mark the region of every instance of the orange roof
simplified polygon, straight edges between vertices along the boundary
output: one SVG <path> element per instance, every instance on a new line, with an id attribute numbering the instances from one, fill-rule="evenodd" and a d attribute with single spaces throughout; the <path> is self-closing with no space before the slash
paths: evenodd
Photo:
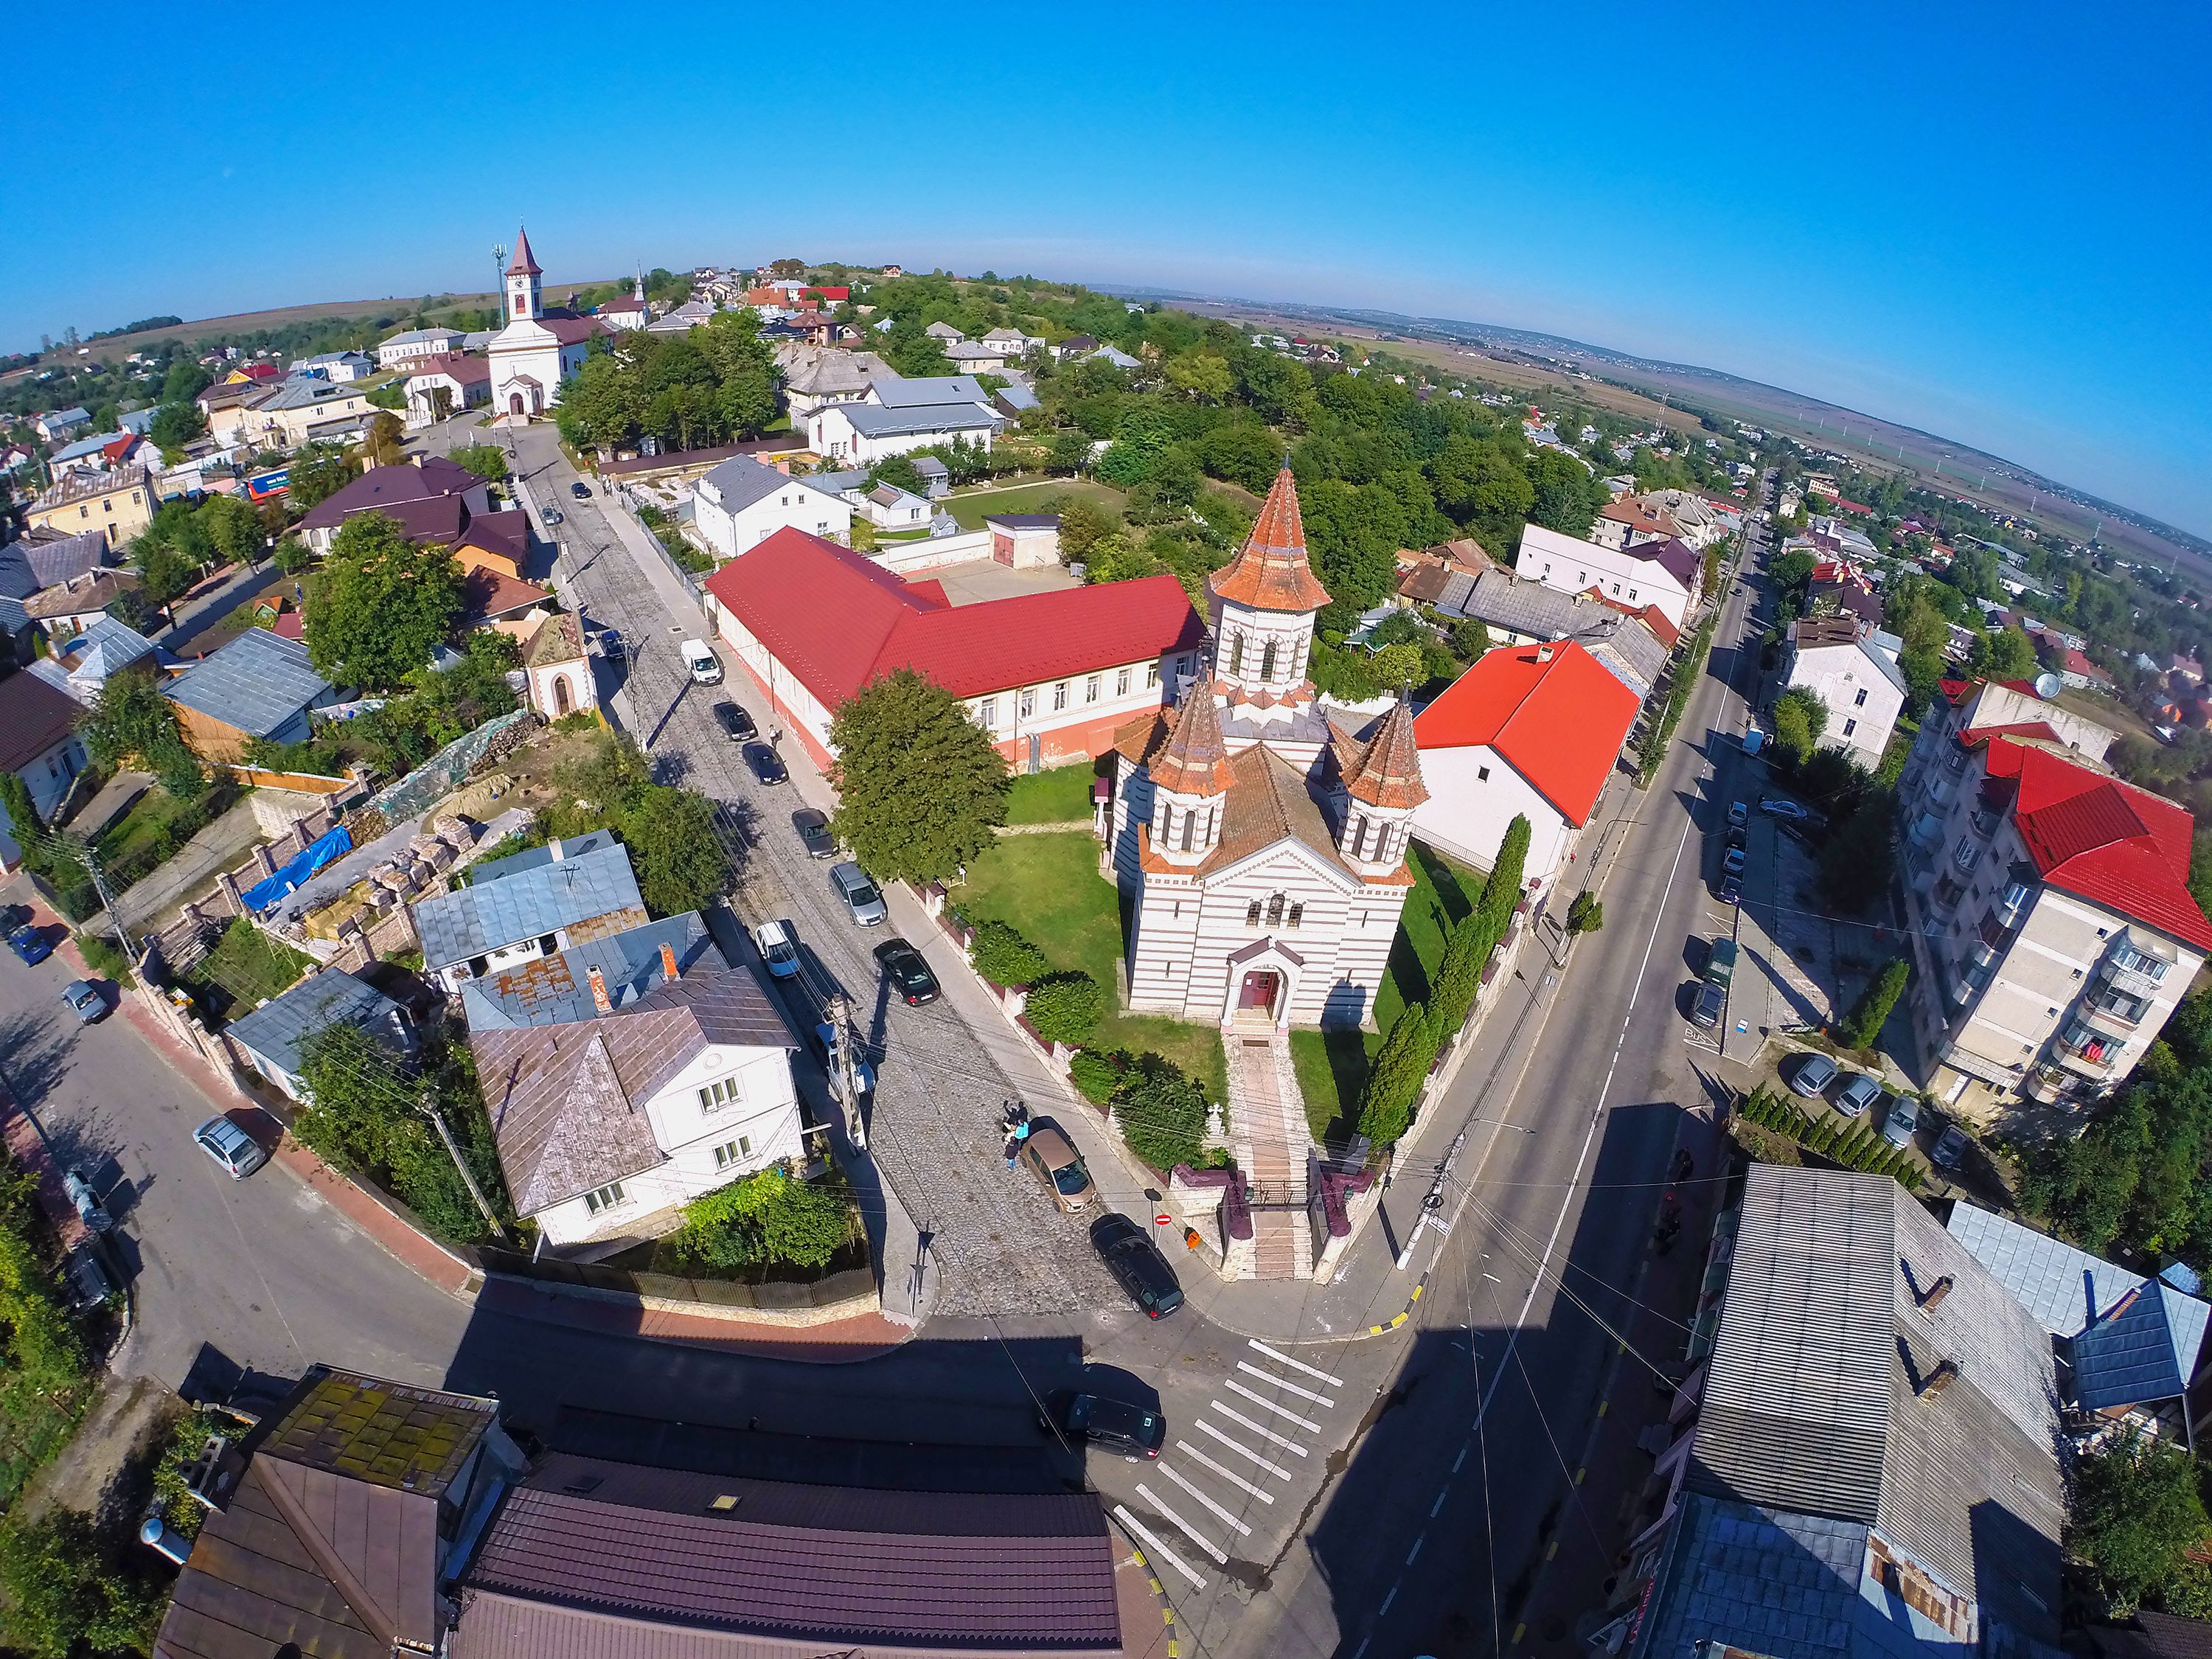
<path id="1" fill-rule="evenodd" d="M 1346 771 L 1346 792 L 1353 798 L 1378 807 L 1413 809 L 1431 798 L 1421 779 L 1415 722 L 1408 704 L 1401 699 L 1385 716 L 1357 762 Z"/>
<path id="2" fill-rule="evenodd" d="M 1260 610 L 1294 613 L 1315 612 L 1330 603 L 1330 596 L 1312 573 L 1308 559 L 1294 477 L 1286 465 L 1279 473 L 1244 546 L 1229 565 L 1208 577 L 1208 590 L 1218 599 Z"/>
<path id="3" fill-rule="evenodd" d="M 1228 787 L 1227 768 L 1230 757 L 1209 682 L 1192 688 L 1181 708 L 1171 714 L 1171 735 L 1167 744 L 1148 763 L 1148 771 L 1156 786 L 1185 794 L 1208 797 L 1223 793 Z"/>
<path id="4" fill-rule="evenodd" d="M 1430 754 L 1453 748 L 1486 745 L 1500 756 L 1562 815 L 1577 826 L 1586 823 L 1635 719 L 1640 699 L 1578 644 L 1568 641 L 1492 650 L 1482 657 L 1416 718 L 1413 726 L 1421 750 Z"/>

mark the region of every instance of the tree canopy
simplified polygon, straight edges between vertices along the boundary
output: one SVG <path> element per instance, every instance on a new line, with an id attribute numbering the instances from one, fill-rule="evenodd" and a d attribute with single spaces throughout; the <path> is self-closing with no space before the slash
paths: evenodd
<path id="1" fill-rule="evenodd" d="M 319 581 L 309 588 L 305 606 L 305 638 L 316 671 L 335 684 L 377 690 L 397 689 L 412 673 L 428 665 L 435 647 L 446 639 L 464 605 L 464 580 L 460 568 L 445 548 L 435 544 L 418 546 L 409 541 L 398 524 L 381 513 L 355 514 L 338 529 Z"/>
<path id="2" fill-rule="evenodd" d="M 933 882 L 951 877 L 993 844 L 993 827 L 1005 822 L 1008 775 L 1005 759 L 957 698 L 911 668 L 901 668 L 870 684 L 839 708 L 833 719 L 830 740 L 838 757 L 830 775 L 842 799 L 834 827 L 866 869 L 880 878 Z"/>
<path id="3" fill-rule="evenodd" d="M 2212 1540 L 2212 1528 L 2200 1495 L 2197 1464 L 2185 1449 L 2129 1431 L 2077 1461 L 2075 1499 L 2066 1532 L 2069 1551 L 2091 1565 L 2115 1614 L 2125 1616 L 2147 1600 L 2178 1615 L 2203 1619 L 2212 1611 L 2212 1576 L 2189 1555 Z"/>
<path id="4" fill-rule="evenodd" d="M 604 349 L 595 348 L 563 392 L 555 416 L 563 438 L 580 447 L 610 448 L 636 444 L 648 434 L 674 449 L 687 450 L 757 436 L 776 415 L 776 381 L 771 353 L 759 337 L 757 315 L 750 309 L 720 313 L 702 327 L 676 335 L 632 331 Z"/>

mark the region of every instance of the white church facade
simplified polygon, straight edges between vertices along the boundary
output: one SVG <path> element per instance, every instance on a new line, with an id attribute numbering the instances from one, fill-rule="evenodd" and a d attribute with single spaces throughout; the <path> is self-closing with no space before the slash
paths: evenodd
<path id="1" fill-rule="evenodd" d="M 491 417 L 535 417 L 547 413 L 558 401 L 562 384 L 582 366 L 593 337 L 612 332 L 599 319 L 580 317 L 567 309 L 546 307 L 543 302 L 540 268 L 535 260 L 525 231 L 519 231 L 515 250 L 505 274 L 507 324 L 488 343 Z"/>
<path id="2" fill-rule="evenodd" d="M 1294 482 L 1287 467 L 1279 475 L 1243 549 L 1207 582 L 1212 644 L 1211 673 L 1185 688 L 1178 705 L 1133 721 L 1117 731 L 1109 850 L 1118 884 L 1131 897 L 1130 1006 L 1236 1028 L 1367 1025 L 1412 879 L 1406 865 L 1413 811 L 1425 800 L 1410 708 L 1402 703 L 1358 732 L 1335 723 L 1305 675 L 1317 614 L 1330 600 L 1309 564 Z"/>

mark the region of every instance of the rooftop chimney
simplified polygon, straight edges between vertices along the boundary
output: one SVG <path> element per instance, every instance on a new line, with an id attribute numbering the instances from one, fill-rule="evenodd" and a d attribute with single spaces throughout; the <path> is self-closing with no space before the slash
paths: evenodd
<path id="1" fill-rule="evenodd" d="M 672 945 L 664 940 L 659 947 L 661 963 L 665 977 L 672 982 L 679 977 L 677 959 Z"/>
<path id="2" fill-rule="evenodd" d="M 603 971 L 597 966 L 592 966 L 587 972 L 596 1009 L 602 1013 L 612 1012 L 612 1006 Z"/>
<path id="3" fill-rule="evenodd" d="M 1547 642 L 1539 644 L 1536 649 L 1534 660 L 1539 663 L 1546 663 L 1551 661 L 1554 653 L 1554 646 Z"/>
<path id="4" fill-rule="evenodd" d="M 1960 1369 L 1954 1360 L 1946 1358 L 1938 1364 L 1922 1382 L 1917 1391 L 1917 1397 L 1924 1401 L 1932 1401 L 1960 1375 Z"/>
<path id="5" fill-rule="evenodd" d="M 1954 1280 L 1952 1275 L 1946 1273 L 1940 1278 L 1927 1291 L 1917 1297 L 1918 1305 L 1924 1311 L 1930 1311 L 1939 1306 L 1954 1287 Z"/>
<path id="6" fill-rule="evenodd" d="M 550 858 L 555 862 L 562 861 L 564 856 L 562 841 L 557 836 L 549 840 L 548 848 Z"/>

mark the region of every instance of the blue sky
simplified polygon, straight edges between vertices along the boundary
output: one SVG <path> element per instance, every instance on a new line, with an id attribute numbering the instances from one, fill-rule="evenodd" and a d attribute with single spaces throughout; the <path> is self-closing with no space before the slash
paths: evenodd
<path id="1" fill-rule="evenodd" d="M 1971 442 L 2212 536 L 2212 104 L 2202 83 L 2212 10 L 1996 6 L 1607 6 L 1042 8 L 519 8 L 505 30 L 497 9 L 32 8 L 14 23 L 13 175 L 0 255 L 0 349 L 166 311 L 196 317 L 276 305 L 484 285 L 490 247 L 526 220 L 550 281 L 783 255 L 1015 271 L 1413 311 L 1531 328 L 1734 371 Z"/>

